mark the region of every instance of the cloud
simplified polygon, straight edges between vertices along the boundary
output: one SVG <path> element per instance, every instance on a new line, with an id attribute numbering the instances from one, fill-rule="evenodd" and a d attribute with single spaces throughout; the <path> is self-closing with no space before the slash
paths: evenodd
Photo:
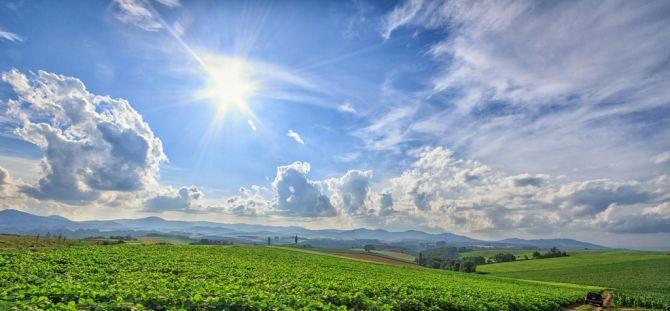
<path id="1" fill-rule="evenodd" d="M 188 213 L 191 212 L 198 212 L 198 207 L 197 203 L 203 195 L 201 191 L 196 186 L 192 186 L 188 187 L 182 187 L 174 193 L 158 195 L 147 200 L 145 203 L 143 212 L 154 212 L 177 211 Z"/>
<path id="2" fill-rule="evenodd" d="M 539 187 L 546 183 L 548 178 L 548 175 L 538 175 L 524 174 L 519 175 L 510 177 L 515 186 L 520 187 L 525 187 L 530 186 Z"/>
<path id="3" fill-rule="evenodd" d="M 641 184 L 637 182 L 618 182 L 607 180 L 592 180 L 590 181 L 578 182 L 562 185 L 558 193 L 559 200 L 562 201 L 561 207 L 568 210 L 576 216 L 587 216 L 597 214 L 605 210 L 612 204 L 626 205 L 642 203 L 645 203 L 652 199 L 652 195 L 647 190 L 643 189 Z"/>
<path id="4" fill-rule="evenodd" d="M 369 214 L 371 210 L 369 197 L 371 184 L 372 171 L 349 170 L 343 177 L 339 178 L 331 179 L 327 181 L 329 191 L 333 193 L 331 200 L 335 206 L 337 206 L 349 215 L 364 215 Z"/>
<path id="5" fill-rule="evenodd" d="M 666 233 L 670 232 L 670 202 L 665 202 L 653 207 L 645 208 L 642 213 L 631 213 L 620 207 L 615 205 L 610 207 L 598 217 L 597 225 L 609 232 L 615 233 L 630 234 L 659 233 Z"/>
<path id="6" fill-rule="evenodd" d="M 395 209 L 394 211 L 393 206 L 394 203 L 392 194 L 388 192 L 384 192 L 379 195 L 379 210 L 378 214 L 381 216 L 387 216 L 392 214 L 395 213 Z"/>
<path id="7" fill-rule="evenodd" d="M 22 37 L 14 33 L 13 33 L 0 29 L 0 39 L 2 39 L 14 42 L 23 42 L 24 40 Z"/>
<path id="8" fill-rule="evenodd" d="M 310 164 L 305 162 L 295 162 L 288 165 L 278 167 L 276 176 L 272 184 L 272 187 L 276 194 L 275 202 L 278 213 L 282 215 L 292 216 L 315 217 L 331 217 L 336 215 L 337 211 L 332 205 L 328 197 L 324 195 L 322 187 L 320 183 L 309 180 L 306 175 L 310 172 Z"/>
<path id="9" fill-rule="evenodd" d="M 344 103 L 339 106 L 338 105 L 338 110 L 341 112 L 353 114 L 356 114 L 357 112 L 357 111 L 353 106 L 352 104 L 347 102 L 348 103 Z"/>
<path id="10" fill-rule="evenodd" d="M 43 71 L 26 75 L 16 70 L 2 73 L 2 80 L 10 85 L 17 97 L 8 101 L 8 115 L 18 121 L 19 127 L 14 130 L 15 135 L 26 141 L 34 144 L 43 150 L 42 175 L 36 185 L 22 187 L 24 192 L 34 198 L 55 200 L 73 204 L 83 204 L 98 199 L 103 191 L 121 192 L 142 190 L 148 185 L 155 185 L 160 164 L 167 159 L 163 152 L 162 144 L 139 113 L 133 109 L 127 101 L 89 93 L 80 80 Z"/>
<path id="11" fill-rule="evenodd" d="M 9 172 L 5 169 L 6 168 L 0 167 L 0 188 L 9 183 L 10 177 Z"/>
<path id="12" fill-rule="evenodd" d="M 300 135 L 296 132 L 292 130 L 289 129 L 287 133 L 287 136 L 292 138 L 297 142 L 303 145 L 305 144 L 303 140 Z"/>
<path id="13" fill-rule="evenodd" d="M 382 35 L 385 39 L 389 39 L 393 31 L 398 28 L 410 22 L 419 12 L 423 5 L 423 0 L 408 0 L 401 5 L 393 9 L 394 10 L 384 17 L 382 23 Z"/>
<path id="14" fill-rule="evenodd" d="M 146 31 L 157 31 L 164 28 L 156 11 L 152 8 L 150 0 L 114 0 L 115 16 L 118 20 L 126 24 L 132 24 Z M 180 6 L 179 0 L 155 0 L 155 1 L 167 7 L 172 8 Z"/>
<path id="15" fill-rule="evenodd" d="M 665 15 L 670 6 L 666 1 L 652 1 L 642 7 L 626 1 L 608 1 L 595 4 L 567 2 L 554 5 L 539 5 L 531 1 L 415 1 L 403 1 L 383 17 L 381 35 L 387 38 L 403 27 L 420 33 L 425 29 L 446 34 L 431 46 L 424 55 L 437 64 L 429 70 L 428 87 L 415 91 L 414 100 L 420 102 L 418 111 L 427 110 L 431 112 L 390 120 L 397 111 L 389 110 L 372 123 L 383 124 L 385 129 L 398 129 L 385 139 L 384 131 L 365 131 L 372 147 L 383 139 L 386 151 L 410 142 L 447 145 L 467 155 L 513 172 L 528 171 L 558 175 L 570 171 L 582 178 L 642 178 L 655 174 L 656 167 L 638 160 L 667 149 L 670 128 L 664 120 L 668 118 L 667 99 L 670 94 L 670 68 L 666 51 L 670 49 L 670 26 Z M 630 144 L 638 140 L 646 143 Z"/>
<path id="16" fill-rule="evenodd" d="M 670 162 L 670 151 L 666 151 L 657 155 L 652 158 L 652 162 L 656 164 L 661 164 L 665 163 Z"/>

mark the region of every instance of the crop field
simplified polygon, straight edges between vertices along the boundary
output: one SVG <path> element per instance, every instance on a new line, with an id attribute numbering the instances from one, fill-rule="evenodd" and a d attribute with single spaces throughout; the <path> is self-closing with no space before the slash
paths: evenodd
<path id="1" fill-rule="evenodd" d="M 670 255 L 659 252 L 619 251 L 607 251 L 583 251 L 571 252 L 571 256 L 558 258 L 544 259 L 486 265 L 478 267 L 478 271 L 488 272 L 494 275 L 514 278 L 590 285 L 611 288 L 615 290 L 615 298 L 617 305 L 646 307 L 670 310 Z"/>
<path id="2" fill-rule="evenodd" d="M 145 309 L 249 310 L 264 309 L 306 309 L 448 310 L 553 310 L 581 299 L 586 291 L 602 289 L 582 286 L 510 279 L 413 267 L 400 267 L 354 260 L 275 247 L 162 245 L 146 244 L 122 245 L 80 246 L 43 249 L 17 249 L 0 251 L 0 309 L 28 309 L 32 308 L 69 310 L 82 309 L 114 309 L 118 310 Z"/>

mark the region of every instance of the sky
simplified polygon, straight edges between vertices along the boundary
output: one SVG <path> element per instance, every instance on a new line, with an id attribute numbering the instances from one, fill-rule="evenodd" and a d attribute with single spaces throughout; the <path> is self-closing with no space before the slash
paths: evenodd
<path id="1" fill-rule="evenodd" d="M 566 237 L 616 247 L 670 250 L 670 3 L 666 1 L 304 1 L 211 1 L 147 0 L 73 1 L 2 1 L 0 11 L 0 209 L 17 209 L 41 215 L 58 214 L 75 220 L 154 217 L 173 219 L 348 229 L 358 227 L 457 233 L 481 239 Z"/>

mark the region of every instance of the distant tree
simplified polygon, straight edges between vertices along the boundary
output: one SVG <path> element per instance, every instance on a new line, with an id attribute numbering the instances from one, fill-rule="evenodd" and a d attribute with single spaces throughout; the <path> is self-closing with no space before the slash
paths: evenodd
<path id="1" fill-rule="evenodd" d="M 374 245 L 368 244 L 364 246 L 364 250 L 367 252 L 371 252 L 369 251 L 374 250 L 376 249 Z"/>
<path id="2" fill-rule="evenodd" d="M 535 257 L 536 259 L 541 257 L 541 253 L 538 251 L 534 251 L 532 255 L 534 259 Z"/>
<path id="3" fill-rule="evenodd" d="M 296 244 L 297 246 L 298 242 L 298 237 L 299 236 L 295 235 L 294 240 L 294 244 Z"/>
<path id="4" fill-rule="evenodd" d="M 529 260 L 529 259 L 528 255 L 524 255 L 524 260 Z"/>
<path id="5" fill-rule="evenodd" d="M 475 272 L 476 268 L 476 264 L 470 261 L 465 261 L 460 263 L 460 266 L 458 271 L 469 273 Z"/>
<path id="6" fill-rule="evenodd" d="M 499 262 L 508 262 L 515 261 L 516 259 L 516 258 L 513 254 L 509 253 L 498 253 L 492 258 L 496 261 L 495 262 L 501 263 Z"/>
<path id="7" fill-rule="evenodd" d="M 269 236 L 267 239 L 267 244 L 268 246 L 271 245 L 271 239 Z"/>
<path id="8" fill-rule="evenodd" d="M 49 232 L 47 232 L 46 237 L 49 238 L 51 237 L 51 233 Z"/>
<path id="9" fill-rule="evenodd" d="M 476 265 L 482 265 L 486 263 L 486 259 L 482 256 L 475 256 L 473 257 L 465 257 L 461 260 L 466 261 L 468 261 L 473 263 Z"/>
<path id="10" fill-rule="evenodd" d="M 36 241 L 39 241 L 40 235 L 41 234 L 37 234 L 36 237 Z"/>
<path id="11" fill-rule="evenodd" d="M 419 265 L 423 265 L 423 261 L 422 254 L 420 251 L 417 258 L 417 264 Z"/>

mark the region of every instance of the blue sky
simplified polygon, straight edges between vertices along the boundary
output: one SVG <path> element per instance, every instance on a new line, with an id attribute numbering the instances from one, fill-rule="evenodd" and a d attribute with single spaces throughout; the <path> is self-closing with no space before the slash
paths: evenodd
<path id="1" fill-rule="evenodd" d="M 121 0 L 117 1 L 71 1 L 64 5 L 48 1 L 6 1 L 0 8 L 0 158 L 2 194 L 0 208 L 17 208 L 40 214 L 61 214 L 75 219 L 159 216 L 174 219 L 212 219 L 224 222 L 299 224 L 311 227 L 414 229 L 455 232 L 483 238 L 568 236 L 619 246 L 667 247 L 670 229 L 670 114 L 669 95 L 670 5 L 658 0 L 639 5 L 625 2 L 555 2 L 361 1 L 235 1 Z"/>

